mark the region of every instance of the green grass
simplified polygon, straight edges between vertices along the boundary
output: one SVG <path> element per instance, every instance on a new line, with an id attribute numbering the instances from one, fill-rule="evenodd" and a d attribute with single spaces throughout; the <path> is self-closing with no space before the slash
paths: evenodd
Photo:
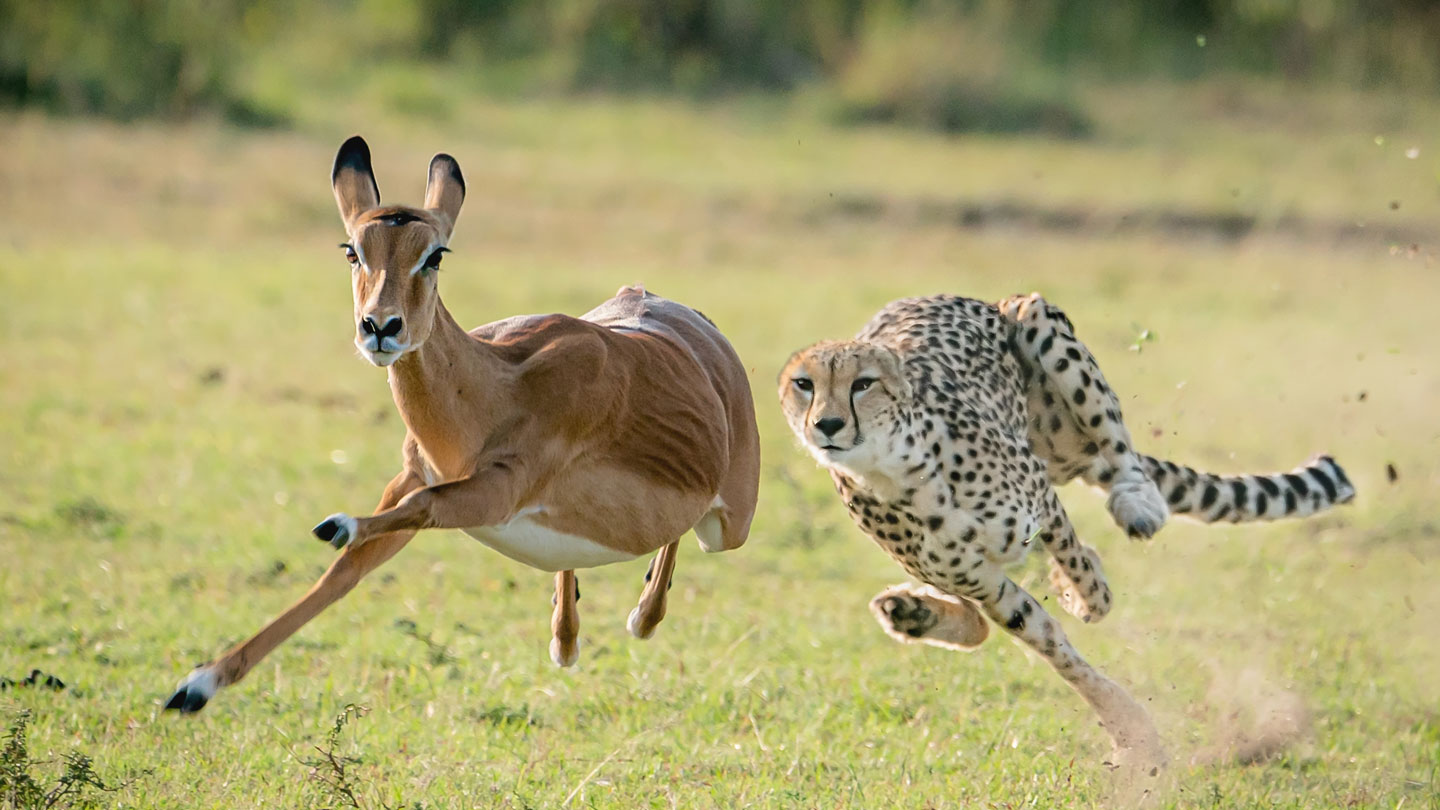
<path id="1" fill-rule="evenodd" d="M 823 475 L 791 442 L 774 400 L 773 377 L 789 351 L 819 338 L 850 335 L 887 299 L 944 290 L 990 299 L 1037 288 L 1068 311 L 1119 391 L 1141 449 L 1221 471 L 1286 468 L 1323 449 L 1344 462 L 1361 493 L 1356 505 L 1304 523 L 1212 528 L 1173 523 L 1147 545 L 1125 541 L 1090 491 L 1063 492 L 1081 535 L 1101 550 L 1119 604 L 1101 625 L 1065 624 L 1078 648 L 1152 707 L 1173 755 L 1156 807 L 1440 807 L 1437 543 L 1440 244 L 1440 107 L 1397 99 L 1309 97 L 1224 87 L 1100 95 L 1095 141 L 948 139 L 883 129 L 835 130 L 771 103 L 695 108 L 651 102 L 501 103 L 462 99 L 438 119 L 381 115 L 360 98 L 317 108 L 289 134 L 0 117 L 0 333 L 7 346 L 0 379 L 0 677 L 51 672 L 68 688 L 0 691 L 0 721 L 28 708 L 36 774 L 58 779 L 64 754 L 83 750 L 106 780 L 152 771 L 109 801 L 137 807 L 338 806 L 312 773 L 336 717 L 349 703 L 368 707 L 334 737 L 365 807 L 929 807 L 1109 807 L 1119 794 L 1103 764 L 1107 741 L 1088 710 L 1043 664 L 1001 634 L 969 656 L 894 645 L 874 625 L 865 602 L 902 573 L 847 522 Z M 471 191 L 440 283 L 449 306 L 466 325 L 527 311 L 579 312 L 631 281 L 703 308 L 729 334 L 752 371 L 765 453 L 761 507 L 745 548 L 713 557 L 684 542 L 668 617 L 652 642 L 630 640 L 623 620 L 641 590 L 644 562 L 583 572 L 581 664 L 560 672 L 547 659 L 550 577 L 514 564 L 456 533 L 427 534 L 192 719 L 160 713 L 160 703 L 188 668 L 255 630 L 305 589 L 334 554 L 306 532 L 324 514 L 368 509 L 396 468 L 402 432 L 381 373 L 353 356 L 348 285 L 326 173 L 336 144 L 357 129 L 370 137 L 385 198 L 417 201 L 428 155 L 443 148 L 459 157 Z M 1200 233 L 972 230 L 908 212 L 930 200 L 997 200 L 1098 211 L 1180 210 L 1256 216 L 1257 233 L 1235 242 Z M 1299 704 L 1310 729 L 1277 759 L 1247 766 L 1207 754 L 1271 708 Z M 1324 224 L 1363 221 L 1420 232 L 1417 245 L 1271 233 L 1286 215 Z M 831 194 L 881 201 L 876 215 L 835 209 Z M 1039 560 L 1016 577 L 1045 593 Z"/>

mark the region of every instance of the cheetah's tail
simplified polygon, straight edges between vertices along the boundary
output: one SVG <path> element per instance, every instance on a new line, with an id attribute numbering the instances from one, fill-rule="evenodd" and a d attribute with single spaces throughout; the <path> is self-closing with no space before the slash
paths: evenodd
<path id="1" fill-rule="evenodd" d="M 1256 521 L 1308 516 L 1353 499 L 1356 491 L 1342 468 L 1329 455 L 1321 455 L 1288 473 L 1221 476 L 1202 472 L 1145 455 L 1140 455 L 1146 474 L 1156 483 L 1173 514 L 1182 515 L 1207 523 L 1227 520 L 1231 522 Z"/>

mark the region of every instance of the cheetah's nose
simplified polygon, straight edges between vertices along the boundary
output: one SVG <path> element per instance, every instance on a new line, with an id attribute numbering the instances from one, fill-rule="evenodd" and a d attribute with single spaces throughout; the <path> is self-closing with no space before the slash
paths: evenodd
<path id="1" fill-rule="evenodd" d="M 820 419 L 813 425 L 823 434 L 827 437 L 832 437 L 845 426 L 845 420 L 834 417 Z"/>

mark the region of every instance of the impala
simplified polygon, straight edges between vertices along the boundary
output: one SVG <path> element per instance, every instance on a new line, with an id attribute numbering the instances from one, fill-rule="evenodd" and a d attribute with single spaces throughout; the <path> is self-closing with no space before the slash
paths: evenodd
<path id="1" fill-rule="evenodd" d="M 647 639 L 663 617 L 680 536 L 692 528 L 705 552 L 735 549 L 746 541 L 758 494 L 759 446 L 749 382 L 738 356 L 714 324 L 695 310 L 630 286 L 580 318 L 557 314 L 512 317 L 465 332 L 439 299 L 437 273 L 466 192 L 457 161 L 442 153 L 431 160 L 423 209 L 381 204 L 366 142 L 355 136 L 340 146 L 330 179 L 349 240 L 342 246 L 351 269 L 357 346 L 364 358 L 386 369 L 394 401 L 406 427 L 402 470 L 390 481 L 371 517 L 331 514 L 312 531 L 341 552 L 308 593 L 252 637 L 186 676 L 165 707 L 186 713 L 200 710 L 218 689 L 240 681 L 263 657 L 404 547 L 420 529 L 459 528 L 487 546 L 529 566 L 556 573 L 550 653 L 556 664 L 569 667 L 578 659 L 578 584 L 573 570 L 631 560 L 656 550 L 639 603 L 626 622 L 631 635 Z"/>

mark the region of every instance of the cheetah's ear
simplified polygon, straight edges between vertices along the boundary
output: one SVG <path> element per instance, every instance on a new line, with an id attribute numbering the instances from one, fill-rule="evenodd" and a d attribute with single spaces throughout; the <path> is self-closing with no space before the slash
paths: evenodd
<path id="1" fill-rule="evenodd" d="M 913 397 L 913 388 L 904 373 L 903 364 L 899 356 L 891 350 L 885 349 L 880 352 L 880 368 L 882 375 L 882 384 L 898 401 L 907 402 Z"/>

